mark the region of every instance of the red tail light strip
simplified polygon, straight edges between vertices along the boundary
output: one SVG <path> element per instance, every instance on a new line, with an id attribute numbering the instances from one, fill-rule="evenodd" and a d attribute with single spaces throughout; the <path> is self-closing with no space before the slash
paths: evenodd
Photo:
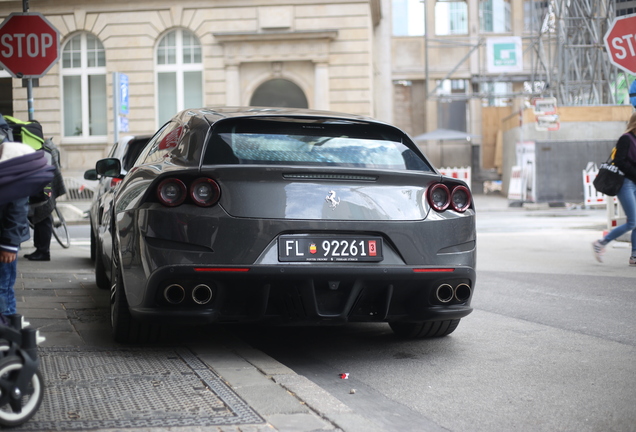
<path id="1" fill-rule="evenodd" d="M 193 269 L 197 272 L 247 272 L 251 269 L 247 268 L 195 268 Z"/>
<path id="2" fill-rule="evenodd" d="M 439 273 L 437 272 L 444 273 L 453 272 L 456 270 L 453 268 L 417 268 L 412 270 L 414 271 L 412 272 L 419 273 Z"/>

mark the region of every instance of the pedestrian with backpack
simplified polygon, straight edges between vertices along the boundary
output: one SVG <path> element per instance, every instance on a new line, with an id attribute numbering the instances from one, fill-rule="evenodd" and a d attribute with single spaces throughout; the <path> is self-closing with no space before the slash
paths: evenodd
<path id="1" fill-rule="evenodd" d="M 30 238 L 27 218 L 28 208 L 28 194 L 41 187 L 52 179 L 53 175 L 41 155 L 36 155 L 34 149 L 25 144 L 12 142 L 13 138 L 12 132 L 0 115 L 0 267 L 0 314 L 4 316 L 16 314 L 16 302 L 14 288 L 17 272 L 17 256 L 21 243 Z M 16 187 L 16 183 L 21 183 L 23 187 Z"/>
<path id="2" fill-rule="evenodd" d="M 53 225 L 52 213 L 56 205 L 56 198 L 66 193 L 61 171 L 59 151 L 53 143 L 51 139 L 46 139 L 42 146 L 42 150 L 52 166 L 55 168 L 53 181 L 45 186 L 45 188 L 36 195 L 30 197 L 30 201 L 29 218 L 33 224 L 34 230 L 33 240 L 36 250 L 29 254 L 25 254 L 24 257 L 31 261 L 50 261 L 50 248 Z"/>
<path id="3" fill-rule="evenodd" d="M 56 205 L 55 199 L 66 193 L 62 177 L 59 156 L 59 152 L 51 140 L 44 140 L 42 128 L 38 121 L 22 121 L 10 116 L 3 117 L 12 129 L 15 140 L 26 144 L 39 151 L 44 151 L 49 163 L 55 167 L 54 181 L 29 198 L 29 219 L 33 226 L 33 242 L 36 250 L 23 256 L 32 261 L 50 261 L 50 245 L 52 236 L 53 224 L 51 215 Z"/>

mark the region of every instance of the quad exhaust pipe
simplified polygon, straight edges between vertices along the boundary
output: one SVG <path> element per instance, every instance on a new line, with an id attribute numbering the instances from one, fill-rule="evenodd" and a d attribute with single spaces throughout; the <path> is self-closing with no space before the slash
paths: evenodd
<path id="1" fill-rule="evenodd" d="M 468 284 L 464 283 L 459 284 L 454 289 L 449 283 L 444 283 L 437 287 L 435 293 L 435 297 L 437 301 L 443 304 L 447 304 L 453 300 L 460 303 L 467 301 L 470 297 L 472 293 L 472 290 Z"/>
<path id="2" fill-rule="evenodd" d="M 470 298 L 472 291 L 469 285 L 465 283 L 461 283 L 455 288 L 454 292 L 454 296 L 457 301 L 461 303 L 466 301 Z"/>
<path id="3" fill-rule="evenodd" d="M 196 304 L 203 305 L 208 303 L 212 300 L 213 294 L 212 289 L 207 285 L 203 284 L 198 284 L 200 285 L 196 285 L 192 291 L 192 298 Z"/>
<path id="4" fill-rule="evenodd" d="M 164 289 L 163 295 L 165 300 L 169 303 L 175 305 L 181 304 L 186 298 L 186 291 L 183 286 L 176 284 L 171 284 Z M 203 305 L 207 304 L 213 299 L 213 292 L 209 285 L 203 284 L 199 284 L 192 289 L 191 295 L 192 299 L 196 304 Z"/>
<path id="5" fill-rule="evenodd" d="M 450 302 L 453 298 L 454 294 L 454 291 L 452 286 L 448 284 L 441 284 L 436 290 L 436 297 L 438 301 L 442 303 L 446 303 Z"/>
<path id="6" fill-rule="evenodd" d="M 175 284 L 167 286 L 164 290 L 164 297 L 167 302 L 175 305 L 179 304 L 183 302 L 185 298 L 185 289 L 181 285 Z"/>

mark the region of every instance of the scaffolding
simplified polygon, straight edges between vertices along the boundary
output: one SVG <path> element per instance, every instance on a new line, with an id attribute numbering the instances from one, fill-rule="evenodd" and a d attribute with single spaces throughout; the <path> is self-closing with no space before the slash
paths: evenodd
<path id="1" fill-rule="evenodd" d="M 533 56 L 531 93 L 538 92 L 545 96 L 556 96 L 560 105 L 567 106 L 622 104 L 629 77 L 623 72 L 610 63 L 604 44 L 604 37 L 616 16 L 616 0 L 550 0 L 541 18 L 541 28 L 530 45 L 533 52 Z"/>
<path id="2" fill-rule="evenodd" d="M 451 40 L 424 37 L 425 67 L 425 80 L 429 82 L 428 48 L 463 47 L 467 48 L 462 59 L 427 91 L 426 98 L 447 100 L 478 98 L 484 99 L 526 97 L 556 97 L 560 106 L 603 105 L 620 105 L 627 102 L 629 82 L 634 79 L 610 62 L 604 43 L 604 38 L 617 14 L 617 0 L 525 0 L 524 5 L 524 16 L 527 33 L 523 36 L 524 58 L 530 60 L 530 67 L 517 74 L 502 74 L 496 77 L 486 73 L 483 57 L 487 39 L 483 34 L 478 37 Z M 478 55 L 479 71 L 471 77 L 472 83 L 507 82 L 524 82 L 523 88 L 507 94 L 494 93 L 483 89 L 466 94 L 437 94 L 444 81 L 454 77 L 459 69 L 472 61 L 473 54 Z M 629 0 L 628 4 L 636 6 L 636 0 Z"/>

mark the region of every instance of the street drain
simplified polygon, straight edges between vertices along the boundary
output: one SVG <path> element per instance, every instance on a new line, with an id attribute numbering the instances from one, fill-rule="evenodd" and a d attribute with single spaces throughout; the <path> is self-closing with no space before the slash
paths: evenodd
<path id="1" fill-rule="evenodd" d="M 264 420 L 241 399 L 212 371 L 188 349 L 100 349 L 49 347 L 39 349 L 40 367 L 46 386 L 42 405 L 32 419 L 14 430 L 33 431 L 49 431 L 173 427 L 197 427 L 248 424 L 263 424 Z"/>

